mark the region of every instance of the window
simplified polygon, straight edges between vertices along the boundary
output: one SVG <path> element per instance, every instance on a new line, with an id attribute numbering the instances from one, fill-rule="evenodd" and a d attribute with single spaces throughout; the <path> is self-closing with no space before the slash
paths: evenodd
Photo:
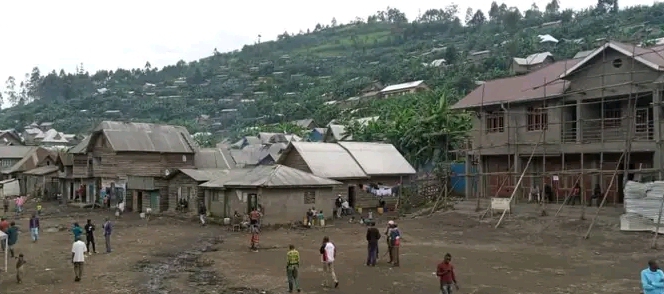
<path id="1" fill-rule="evenodd" d="M 1 162 L 1 164 L 3 168 L 7 168 L 12 166 L 12 161 L 7 159 L 3 159 Z"/>
<path id="2" fill-rule="evenodd" d="M 305 191 L 304 194 L 304 204 L 315 204 L 315 191 Z"/>
<path id="3" fill-rule="evenodd" d="M 211 201 L 218 202 L 219 200 L 219 192 L 213 191 L 211 196 Z"/>
<path id="4" fill-rule="evenodd" d="M 623 63 L 621 59 L 620 58 L 616 58 L 618 59 L 613 60 L 612 64 L 614 68 L 619 68 L 621 67 Z"/>
<path id="5" fill-rule="evenodd" d="M 620 101 L 613 101 L 604 103 L 603 124 L 603 128 L 613 128 L 620 127 L 622 118 L 622 108 L 621 110 L 622 105 Z"/>
<path id="6" fill-rule="evenodd" d="M 486 126 L 486 132 L 491 133 L 500 132 L 504 132 L 504 114 L 501 110 L 500 112 L 487 112 L 486 119 L 485 118 Z"/>
<path id="7" fill-rule="evenodd" d="M 527 112 L 527 130 L 532 131 L 547 130 L 548 126 L 548 116 L 547 109 L 540 107 L 528 107 Z"/>

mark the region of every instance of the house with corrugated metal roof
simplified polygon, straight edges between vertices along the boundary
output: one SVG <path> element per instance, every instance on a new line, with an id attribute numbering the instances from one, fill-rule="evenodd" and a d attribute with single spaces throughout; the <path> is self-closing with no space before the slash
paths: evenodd
<path id="1" fill-rule="evenodd" d="M 662 95 L 664 79 L 664 58 L 661 53 L 664 46 L 641 48 L 636 45 L 609 41 L 591 51 L 578 54 L 578 58 L 558 61 L 524 75 L 486 81 L 455 104 L 451 108 L 473 112 L 472 144 L 467 162 L 475 164 L 480 173 L 477 192 L 472 193 L 472 183 L 467 187 L 466 194 L 510 196 L 516 188 L 522 194 L 533 186 L 546 184 L 557 188 L 558 197 L 564 197 L 579 177 L 583 195 L 589 197 L 597 184 L 603 192 L 608 190 L 608 201 L 621 203 L 622 197 L 623 172 L 619 172 L 613 185 L 611 178 L 626 148 L 626 139 L 631 147 L 627 171 L 628 180 L 636 175 L 635 169 L 639 169 L 642 176 L 653 177 L 652 172 L 661 168 L 664 157 L 661 144 L 662 108 Z M 527 166 L 522 186 L 516 187 L 519 176 Z M 533 153 L 531 164 L 526 164 Z"/>
<path id="2" fill-rule="evenodd" d="M 406 94 L 412 93 L 416 93 L 429 90 L 429 87 L 425 84 L 423 80 L 418 80 L 420 81 L 416 81 L 398 84 L 392 85 L 387 86 L 380 91 L 380 97 L 387 97 Z"/>
<path id="3" fill-rule="evenodd" d="M 211 180 L 219 178 L 227 174 L 229 170 L 237 168 L 234 160 L 230 154 L 230 150 L 222 147 L 216 148 L 203 148 L 199 149 L 195 156 L 195 169 L 187 168 L 183 168 L 177 169 L 165 177 L 168 182 L 168 204 L 167 211 L 191 214 L 196 214 L 198 210 L 198 204 L 204 200 L 203 190 L 197 186 Z"/>
<path id="4" fill-rule="evenodd" d="M 232 170 L 228 174 L 200 185 L 205 191 L 205 198 L 208 209 L 212 215 L 225 218 L 232 218 L 235 212 L 246 214 L 256 208 L 260 209 L 263 213 L 262 224 L 284 224 L 302 220 L 307 210 L 313 207 L 324 212 L 327 216 L 331 216 L 334 200 L 336 196 L 334 187 L 342 186 L 341 182 L 329 179 L 286 166 L 278 165 L 261 166 Z"/>
<path id="5" fill-rule="evenodd" d="M 42 147 L 14 146 L 0 146 L 0 161 L 3 165 L 2 172 L 4 179 L 17 178 L 19 181 L 20 190 L 22 195 L 30 194 L 35 195 L 35 191 L 41 191 L 48 190 L 52 192 L 58 191 L 59 187 L 59 181 L 49 182 L 44 185 L 43 182 L 27 181 L 33 177 L 28 173 L 35 169 L 38 176 L 43 175 L 40 168 L 44 167 L 55 166 L 56 155 L 50 151 Z"/>
<path id="6" fill-rule="evenodd" d="M 415 170 L 393 145 L 384 143 L 354 142 L 322 143 L 316 142 L 292 142 L 282 154 L 277 163 L 304 171 L 320 177 L 332 179 L 345 184 L 336 188 L 335 193 L 340 194 L 347 198 L 351 206 L 357 208 L 375 208 L 378 203 L 378 197 L 365 191 L 364 187 L 372 185 L 378 185 L 386 187 L 396 187 L 416 174 Z M 390 205 L 395 205 L 399 195 L 391 195 L 383 199 Z"/>
<path id="7" fill-rule="evenodd" d="M 538 69 L 554 62 L 553 54 L 549 52 L 542 52 L 538 53 L 532 54 L 524 58 L 514 57 L 510 69 L 514 74 L 523 74 Z"/>
<path id="8" fill-rule="evenodd" d="M 85 150 L 88 156 L 88 176 L 94 179 L 94 183 L 85 189 L 93 196 L 87 197 L 88 201 L 97 201 L 99 195 L 109 193 L 113 200 L 118 201 L 120 196 L 126 197 L 126 203 L 125 208 L 129 211 L 141 212 L 150 207 L 154 213 L 168 209 L 168 181 L 164 178 L 177 169 L 182 168 L 195 168 L 195 155 L 199 148 L 185 127 L 179 126 L 141 123 L 110 121 L 103 121 L 93 130 Z M 126 195 L 115 195 L 115 189 L 119 186 L 124 188 Z"/>

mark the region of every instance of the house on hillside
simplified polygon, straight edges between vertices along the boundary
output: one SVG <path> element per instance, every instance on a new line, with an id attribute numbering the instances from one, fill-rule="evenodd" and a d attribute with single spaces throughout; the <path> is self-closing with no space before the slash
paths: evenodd
<path id="1" fill-rule="evenodd" d="M 287 143 L 275 143 L 271 144 L 256 144 L 247 146 L 242 149 L 231 149 L 230 152 L 233 159 L 238 167 L 248 167 L 260 165 L 270 165 L 275 163 L 279 158 L 282 151 L 287 147 Z"/>
<path id="2" fill-rule="evenodd" d="M 354 142 L 325 143 L 309 142 L 292 142 L 283 153 L 277 163 L 307 172 L 323 178 L 328 178 L 342 182 L 344 185 L 335 188 L 335 193 L 340 194 L 347 198 L 351 207 L 372 208 L 376 207 L 380 197 L 366 191 L 368 187 L 380 187 L 384 189 L 392 189 L 396 192 L 384 196 L 384 200 L 390 205 L 395 205 L 398 199 L 396 191 L 403 181 L 407 181 L 417 172 L 406 160 L 393 145 L 380 143 Z"/>
<path id="3" fill-rule="evenodd" d="M 325 136 L 327 132 L 327 128 L 313 128 L 309 135 L 308 141 L 313 142 L 320 142 L 324 140 L 324 136 Z"/>
<path id="4" fill-rule="evenodd" d="M 525 58 L 514 57 L 510 69 L 514 74 L 523 74 L 543 67 L 554 62 L 553 55 L 549 52 L 542 52 L 529 55 Z"/>
<path id="5" fill-rule="evenodd" d="M 124 186 L 126 190 L 126 210 L 140 212 L 149 207 L 154 213 L 168 209 L 168 183 L 164 178 L 177 168 L 195 168 L 195 154 L 198 148 L 186 128 L 179 126 L 109 121 L 103 121 L 92 131 L 86 150 L 88 157 L 88 173 L 95 181 L 89 191 L 94 191 L 92 200 L 96 199 L 98 191 L 102 191 L 120 186 Z"/>
<path id="6" fill-rule="evenodd" d="M 343 184 L 337 181 L 317 176 L 297 169 L 282 165 L 272 165 L 232 170 L 226 175 L 200 185 L 205 191 L 205 200 L 211 214 L 215 216 L 232 218 L 235 211 L 244 214 L 258 208 L 263 211 L 262 223 L 267 224 L 285 224 L 302 220 L 305 211 L 313 207 L 323 210 L 326 215 L 331 215 L 336 197 L 334 190 Z"/>
<path id="7" fill-rule="evenodd" d="M 526 75 L 487 81 L 455 104 L 452 108 L 474 112 L 469 163 L 475 163 L 480 173 L 477 193 L 482 196 L 495 195 L 509 197 L 514 190 L 519 176 L 524 170 L 531 153 L 534 154 L 518 192 L 522 195 L 533 186 L 547 184 L 556 188 L 557 197 L 564 197 L 584 171 L 580 184 L 585 198 L 589 197 L 597 184 L 604 193 L 608 189 L 608 202 L 622 203 L 623 169 L 621 157 L 628 141 L 631 151 L 626 171 L 628 179 L 636 177 L 651 179 L 657 178 L 664 158 L 662 146 L 658 143 L 663 122 L 661 105 L 664 76 L 664 58 L 659 53 L 664 47 L 640 48 L 633 45 L 609 41 L 582 58 L 558 61 Z M 472 195 L 472 180 L 465 193 Z M 615 184 L 611 184 L 611 179 L 618 168 Z"/>
<path id="8" fill-rule="evenodd" d="M 301 119 L 303 120 L 298 120 L 291 122 L 293 124 L 304 129 L 309 130 L 310 130 L 316 127 L 316 124 L 314 120 L 312 119 Z"/>
<path id="9" fill-rule="evenodd" d="M 26 174 L 26 172 L 42 167 L 55 165 L 56 155 L 44 148 L 40 147 L 14 146 L 0 146 L 0 157 L 3 167 L 2 169 L 3 179 L 9 179 L 14 178 L 19 180 L 20 190 L 22 195 L 25 195 L 29 193 L 34 193 L 37 188 L 40 188 L 42 192 L 45 187 L 41 186 L 30 185 L 27 181 L 29 177 Z M 57 188 L 51 188 L 51 191 L 57 191 Z M 57 182 L 52 185 L 57 185 Z"/>
<path id="10" fill-rule="evenodd" d="M 0 131 L 0 145 L 9 146 L 24 146 L 24 144 L 22 138 L 14 131 L 16 130 L 2 130 L 4 131 Z"/>
<path id="11" fill-rule="evenodd" d="M 381 96 L 384 97 L 396 96 L 401 95 L 421 92 L 430 90 L 426 84 L 425 84 L 423 80 L 418 80 L 420 81 L 416 81 L 399 84 L 394 85 L 390 85 L 384 88 L 380 92 Z"/>

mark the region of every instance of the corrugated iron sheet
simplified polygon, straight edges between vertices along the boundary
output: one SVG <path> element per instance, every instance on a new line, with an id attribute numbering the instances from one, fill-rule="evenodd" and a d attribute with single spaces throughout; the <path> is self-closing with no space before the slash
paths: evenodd
<path id="1" fill-rule="evenodd" d="M 228 169 L 180 169 L 180 171 L 190 177 L 196 181 L 203 182 L 219 179 L 228 175 L 229 171 Z"/>
<path id="2" fill-rule="evenodd" d="M 56 172 L 58 171 L 58 167 L 53 165 L 48 165 L 50 166 L 44 166 L 36 168 L 30 170 L 25 172 L 24 174 L 29 175 L 41 176 Z"/>
<path id="3" fill-rule="evenodd" d="M 13 159 L 22 158 L 32 151 L 35 147 L 27 146 L 0 146 L 0 158 Z"/>
<path id="4" fill-rule="evenodd" d="M 357 161 L 366 174 L 370 176 L 383 175 L 411 175 L 416 173 L 416 171 L 392 144 L 361 142 L 339 142 L 338 144 L 348 151 L 353 158 Z"/>
<path id="5" fill-rule="evenodd" d="M 305 142 L 291 142 L 292 146 L 297 150 L 309 167 L 314 175 L 325 178 L 336 179 L 361 178 L 367 178 L 367 176 L 360 166 L 349 153 L 340 145 L 333 143 Z"/>
<path id="6" fill-rule="evenodd" d="M 186 128 L 179 126 L 151 124 L 108 121 L 103 121 L 94 131 L 102 131 L 106 136 L 113 149 L 117 151 L 159 152 L 168 153 L 194 153 L 197 145 L 194 142 Z"/>
<path id="7" fill-rule="evenodd" d="M 341 185 L 342 183 L 332 180 L 316 176 L 296 169 L 281 165 L 272 165 L 268 166 L 259 166 L 249 169 L 244 169 L 232 171 L 224 178 L 206 183 L 201 185 L 203 187 L 222 188 L 235 187 L 271 187 L 275 188 L 296 187 L 326 187 L 330 186 Z"/>
<path id="8" fill-rule="evenodd" d="M 199 169 L 231 169 L 236 167 L 236 163 L 232 157 L 230 150 L 223 148 L 201 148 L 195 155 L 195 167 Z"/>

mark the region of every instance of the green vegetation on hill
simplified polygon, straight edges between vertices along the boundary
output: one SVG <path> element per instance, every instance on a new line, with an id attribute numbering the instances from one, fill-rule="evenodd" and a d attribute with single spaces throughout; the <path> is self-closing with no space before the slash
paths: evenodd
<path id="1" fill-rule="evenodd" d="M 440 130 L 463 130 L 468 128 L 463 116 L 450 115 L 447 107 L 476 86 L 475 82 L 507 76 L 512 57 L 523 57 L 538 52 L 551 51 L 557 59 L 569 58 L 579 51 L 593 48 L 600 37 L 630 42 L 661 38 L 664 22 L 664 4 L 617 9 L 617 0 L 600 0 L 597 7 L 581 11 L 561 10 L 555 0 L 542 11 L 535 6 L 525 12 L 494 2 L 486 11 L 469 9 L 461 21 L 456 6 L 428 10 L 418 19 L 410 21 L 398 9 L 390 8 L 349 24 L 318 25 L 311 31 L 294 34 L 285 31 L 277 40 L 248 45 L 236 52 L 220 53 L 215 49 L 212 56 L 188 63 L 184 61 L 157 70 L 147 62 L 144 68 L 87 73 L 81 65 L 76 73 L 56 72 L 42 73 L 35 67 L 22 82 L 10 77 L 2 98 L 15 106 L 1 111 L 0 128 L 19 128 L 34 121 L 53 121 L 56 129 L 67 132 L 84 133 L 104 118 L 186 125 L 192 131 L 242 130 L 249 126 L 283 123 L 298 119 L 313 118 L 321 125 L 332 119 L 380 115 L 382 119 L 370 127 L 348 127 L 357 139 L 387 140 L 418 157 L 431 156 L 442 142 Z M 336 105 L 324 105 L 325 101 L 346 99 L 357 95 L 375 80 L 385 85 L 422 80 L 436 92 L 396 98 L 357 102 L 352 111 L 344 111 Z M 491 49 L 489 56 L 479 62 L 467 62 L 469 53 Z M 549 34 L 560 40 L 555 46 L 539 42 L 538 35 Z M 437 59 L 445 59 L 449 65 L 442 67 L 423 66 Z M 437 116 L 437 123 L 424 119 L 424 115 Z"/>

